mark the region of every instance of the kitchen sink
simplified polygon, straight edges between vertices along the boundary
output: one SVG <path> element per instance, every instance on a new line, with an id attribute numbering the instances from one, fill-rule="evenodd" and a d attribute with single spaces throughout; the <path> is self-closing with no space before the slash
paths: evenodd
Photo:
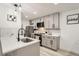
<path id="1" fill-rule="evenodd" d="M 23 42 L 26 43 L 33 41 L 33 40 L 26 38 L 24 38 L 20 40 Z"/>

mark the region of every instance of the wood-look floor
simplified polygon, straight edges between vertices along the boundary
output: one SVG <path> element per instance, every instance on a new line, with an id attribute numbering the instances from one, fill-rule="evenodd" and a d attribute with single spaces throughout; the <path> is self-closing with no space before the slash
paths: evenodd
<path id="1" fill-rule="evenodd" d="M 78 55 L 68 52 L 60 50 L 56 51 L 54 51 L 50 49 L 44 47 L 40 47 L 40 56 L 78 56 Z"/>

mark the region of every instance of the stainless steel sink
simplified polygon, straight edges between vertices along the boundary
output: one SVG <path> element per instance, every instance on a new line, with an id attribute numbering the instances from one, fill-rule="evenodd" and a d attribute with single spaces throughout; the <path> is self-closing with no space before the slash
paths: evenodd
<path id="1" fill-rule="evenodd" d="M 23 42 L 26 43 L 33 41 L 33 40 L 26 38 L 20 40 Z"/>

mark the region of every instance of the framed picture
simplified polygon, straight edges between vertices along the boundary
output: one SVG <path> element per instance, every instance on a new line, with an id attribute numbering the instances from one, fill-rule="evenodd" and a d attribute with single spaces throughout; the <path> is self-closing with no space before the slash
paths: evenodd
<path id="1" fill-rule="evenodd" d="M 14 21 L 15 23 L 16 19 L 16 16 L 14 15 L 7 14 L 7 20 L 10 21 Z"/>
<path id="2" fill-rule="evenodd" d="M 71 14 L 73 15 L 68 15 L 67 18 L 67 24 L 79 24 L 79 14 Z"/>

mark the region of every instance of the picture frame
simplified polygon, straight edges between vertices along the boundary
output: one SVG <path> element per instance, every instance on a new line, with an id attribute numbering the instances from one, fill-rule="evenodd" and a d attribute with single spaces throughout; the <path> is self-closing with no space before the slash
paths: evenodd
<path id="1" fill-rule="evenodd" d="M 16 22 L 16 20 L 17 20 L 15 15 L 13 15 L 7 14 L 7 20 L 10 21 Z"/>
<path id="2" fill-rule="evenodd" d="M 79 14 L 71 14 L 73 15 L 68 15 L 67 18 L 67 24 L 79 24 Z"/>

